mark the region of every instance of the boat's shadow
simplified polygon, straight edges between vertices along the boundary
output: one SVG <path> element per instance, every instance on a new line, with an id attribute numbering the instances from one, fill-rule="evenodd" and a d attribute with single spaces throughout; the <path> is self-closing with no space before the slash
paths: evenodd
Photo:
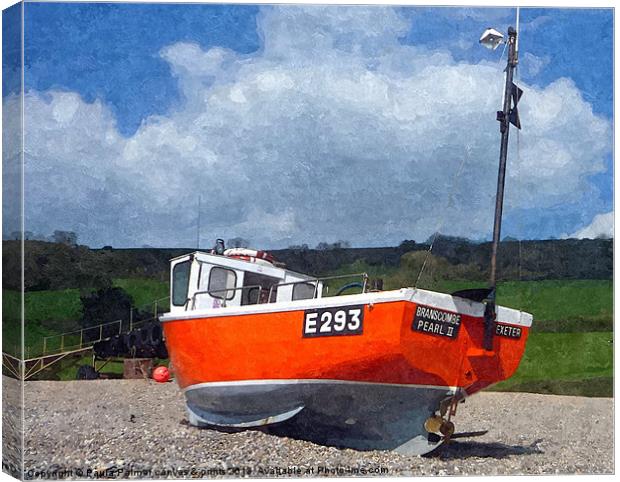
<path id="1" fill-rule="evenodd" d="M 448 443 L 444 443 L 431 452 L 422 456 L 425 458 L 438 458 L 443 460 L 458 459 L 463 459 L 472 457 L 502 459 L 516 455 L 529 455 L 545 453 L 537 446 L 544 439 L 537 439 L 528 445 L 511 445 L 498 442 L 484 442 L 468 440 L 452 440 Z M 308 432 L 287 430 L 282 433 L 280 423 L 273 426 L 253 428 L 252 430 L 274 436 L 305 440 L 317 443 L 317 441 L 308 436 Z M 211 429 L 223 433 L 234 433 L 243 432 L 248 429 L 236 428 L 208 427 Z M 472 432 L 471 436 L 484 435 L 486 431 L 481 432 Z M 329 443 L 325 445 L 339 448 L 347 448 Z M 182 424 L 189 425 L 188 421 L 183 419 Z M 403 456 L 409 454 L 400 452 Z M 379 450 L 386 450 L 385 447 Z"/>
<path id="2" fill-rule="evenodd" d="M 460 441 L 452 441 L 448 444 L 444 444 L 434 451 L 424 456 L 430 458 L 451 459 L 461 459 L 473 457 L 503 459 L 515 455 L 524 455 L 541 454 L 545 452 L 537 446 L 543 439 L 538 439 L 528 445 L 511 445 L 498 442 L 490 442 L 470 441 L 466 440 Z"/>

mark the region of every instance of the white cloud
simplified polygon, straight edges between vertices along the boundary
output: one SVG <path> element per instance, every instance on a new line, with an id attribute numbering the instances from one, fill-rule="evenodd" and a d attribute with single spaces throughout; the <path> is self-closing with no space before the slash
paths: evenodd
<path id="1" fill-rule="evenodd" d="M 614 213 L 612 212 L 597 214 L 589 225 L 578 230 L 568 237 L 581 239 L 614 238 Z"/>
<path id="2" fill-rule="evenodd" d="M 3 194 L 2 219 L 3 235 L 7 237 L 21 229 L 21 207 L 20 203 L 21 195 L 21 147 L 22 143 L 21 114 L 21 107 L 18 96 L 11 94 L 4 99 L 2 117 L 2 190 Z"/>
<path id="3" fill-rule="evenodd" d="M 255 54 L 245 55 L 217 47 L 206 51 L 191 43 L 175 43 L 160 52 L 178 79 L 185 103 L 165 116 L 150 116 L 130 139 L 120 137 L 111 112 L 99 101 L 88 105 L 74 93 L 29 93 L 26 97 L 27 217 L 33 231 L 76 230 L 83 242 L 96 244 L 193 246 L 198 195 L 202 195 L 203 238 L 243 236 L 261 247 L 344 239 L 355 245 L 395 244 L 406 238 L 423 240 L 443 225 L 445 233 L 480 238 L 491 232 L 499 140 L 495 111 L 500 107 L 503 81 L 502 68 L 493 62 L 473 64 L 455 62 L 449 54 L 403 45 L 399 40 L 409 25 L 394 11 L 386 8 L 312 7 L 264 7 L 257 19 L 264 46 Z M 611 123 L 595 115 L 571 80 L 560 79 L 543 89 L 524 85 L 518 157 L 516 135 L 512 136 L 507 185 L 506 214 L 514 207 L 541 208 L 579 200 L 581 192 L 592 188 L 587 177 L 604 171 L 603 158 L 611 150 Z M 464 170 L 455 183 L 455 174 L 463 162 Z"/>
<path id="4" fill-rule="evenodd" d="M 521 70 L 522 75 L 528 78 L 532 78 L 538 75 L 551 61 L 551 57 L 547 55 L 543 57 L 539 57 L 528 52 L 524 52 L 520 57 L 519 62 L 519 66 Z"/>

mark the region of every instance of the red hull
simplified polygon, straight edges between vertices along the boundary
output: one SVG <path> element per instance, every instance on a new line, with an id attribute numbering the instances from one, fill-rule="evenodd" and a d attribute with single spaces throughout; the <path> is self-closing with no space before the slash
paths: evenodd
<path id="1" fill-rule="evenodd" d="M 364 317 L 363 333 L 352 336 L 328 336 L 308 338 L 301 335 L 306 306 L 279 311 L 245 313 L 241 310 L 227 315 L 227 309 L 213 310 L 203 316 L 197 312 L 185 317 L 167 316 L 163 325 L 174 371 L 182 389 L 200 383 L 248 380 L 287 380 L 320 379 L 452 387 L 462 387 L 469 395 L 489 385 L 510 377 L 518 367 L 524 351 L 529 329 L 527 324 L 502 320 L 499 310 L 500 335 L 495 335 L 492 352 L 482 349 L 484 322 L 480 310 L 470 309 L 470 314 L 441 308 L 442 312 L 460 314 L 458 333 L 453 339 L 440 332 L 436 325 L 426 326 L 427 332 L 414 330 L 417 306 L 433 306 L 427 302 L 422 305 L 416 298 L 373 302 L 372 294 L 337 298 L 339 306 L 350 297 L 352 303 L 359 303 L 359 296 L 363 296 L 370 301 L 363 303 Z M 432 293 L 444 300 L 452 297 Z M 324 306 L 328 299 L 319 300 Z"/>

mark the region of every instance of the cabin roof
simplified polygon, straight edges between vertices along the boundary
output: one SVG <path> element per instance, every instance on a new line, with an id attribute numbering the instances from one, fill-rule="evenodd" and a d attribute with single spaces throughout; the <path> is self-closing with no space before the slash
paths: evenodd
<path id="1" fill-rule="evenodd" d="M 237 258 L 200 251 L 196 251 L 172 258 L 171 257 L 170 262 L 174 262 L 193 255 L 197 260 L 242 271 L 258 273 L 284 279 L 286 275 L 297 278 L 311 280 L 316 279 L 316 277 L 301 273 L 278 266 L 252 262 L 243 260 Z"/>

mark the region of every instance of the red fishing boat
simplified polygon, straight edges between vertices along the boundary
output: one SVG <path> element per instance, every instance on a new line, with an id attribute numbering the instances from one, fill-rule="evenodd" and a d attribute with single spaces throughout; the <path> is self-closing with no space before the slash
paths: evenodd
<path id="1" fill-rule="evenodd" d="M 241 429 L 268 426 L 275 432 L 293 435 L 324 444 L 361 449 L 396 449 L 417 455 L 431 451 L 454 433 L 452 418 L 458 402 L 488 386 L 511 377 L 520 363 L 532 321 L 531 314 L 495 305 L 495 260 L 499 238 L 504 174 L 509 123 L 518 124 L 516 106 L 521 92 L 512 82 L 512 70 L 516 64 L 516 32 L 510 28 L 508 41 L 509 53 L 504 110 L 498 113 L 502 135 L 490 288 L 446 294 L 408 287 L 390 291 L 370 290 L 367 276 L 360 274 L 357 294 L 328 296 L 327 287 L 338 281 L 337 277 L 320 279 L 288 270 L 267 253 L 248 249 L 224 250 L 222 242 L 211 252 L 195 252 L 171 260 L 171 310 L 161 317 L 165 338 L 176 378 L 186 397 L 190 423 L 200 426 Z M 493 42 L 497 42 L 497 32 L 493 30 Z"/>

